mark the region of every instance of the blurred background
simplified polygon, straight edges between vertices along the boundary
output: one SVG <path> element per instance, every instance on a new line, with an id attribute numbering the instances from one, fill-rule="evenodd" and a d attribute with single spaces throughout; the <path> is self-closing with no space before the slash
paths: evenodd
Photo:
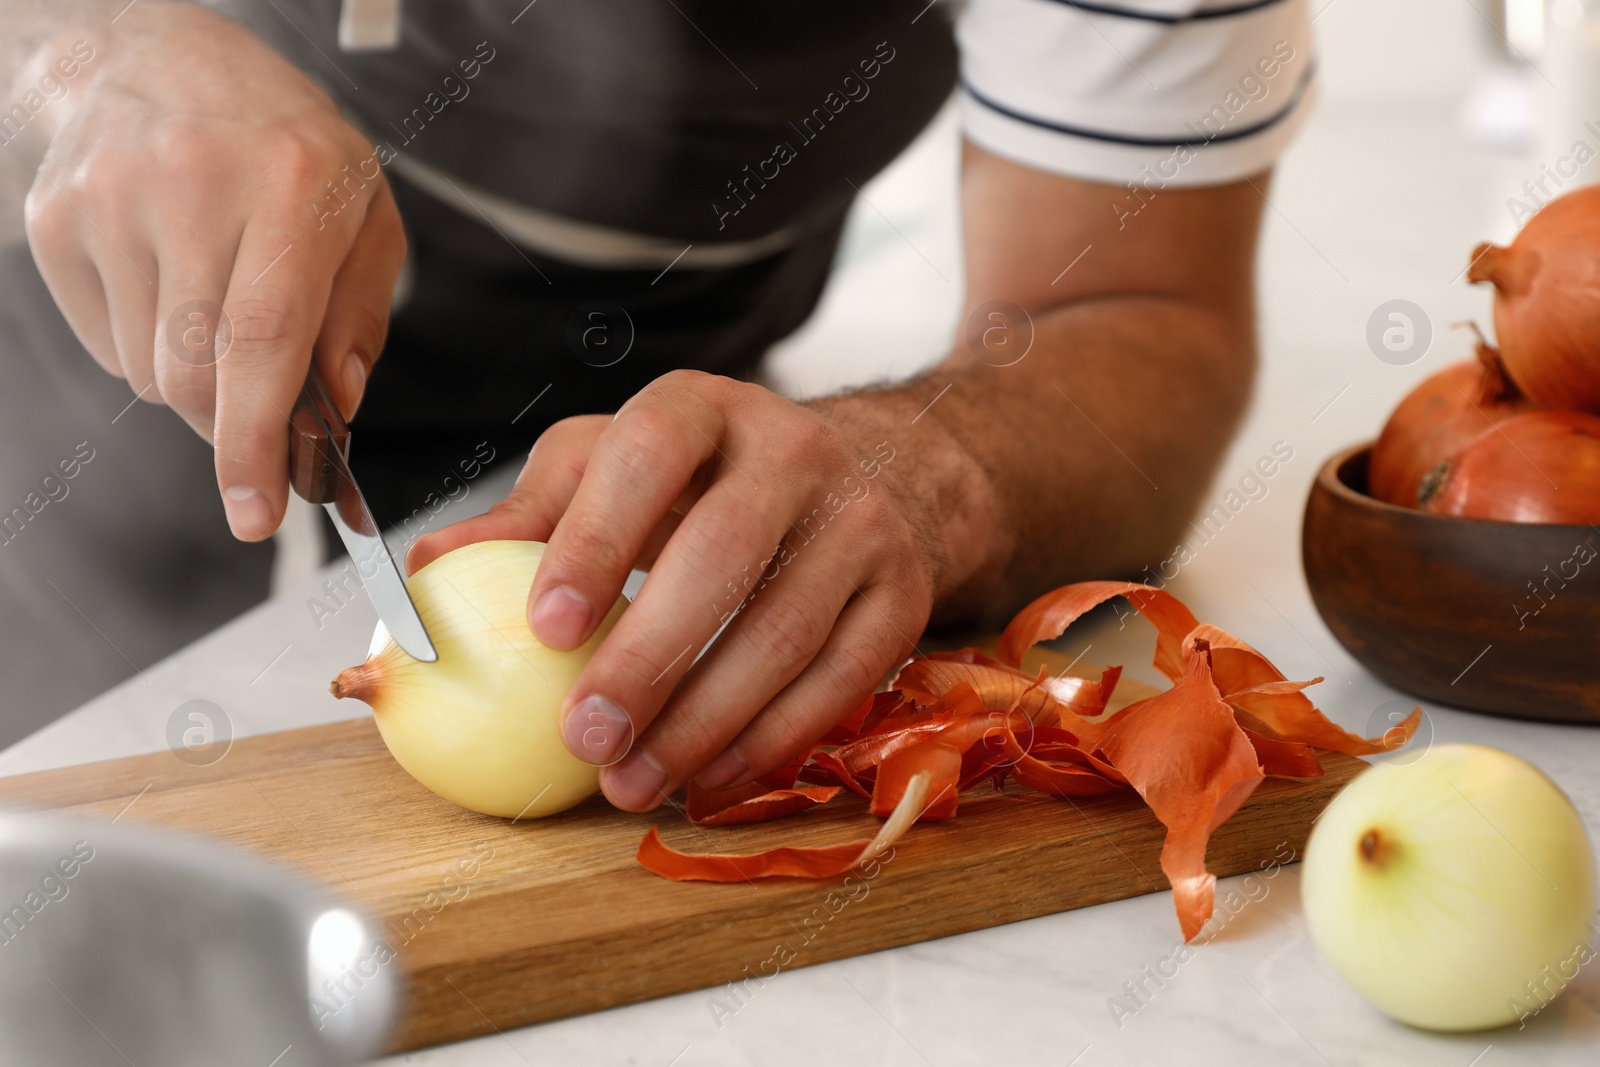
<path id="1" fill-rule="evenodd" d="M 1281 440 L 1294 452 L 1265 499 L 1253 503 L 1178 577 L 1176 591 L 1250 641 L 1270 634 L 1275 659 L 1291 678 L 1324 674 L 1342 684 L 1334 716 L 1357 721 L 1387 696 L 1315 621 L 1300 569 L 1298 528 L 1306 491 L 1320 462 L 1338 447 L 1374 436 L 1393 403 L 1416 381 L 1471 352 L 1470 336 L 1451 324 L 1473 319 L 1489 327 L 1489 294 L 1468 285 L 1462 274 L 1476 242 L 1510 238 L 1533 183 L 1579 142 L 1600 152 L 1600 1 L 1565 0 L 1328 0 L 1315 6 L 1320 65 L 1320 101 L 1272 179 L 1260 271 L 1261 372 L 1253 407 L 1208 501 Z M 798 398 L 917 371 L 945 353 L 961 304 L 961 262 L 956 192 L 959 138 L 954 107 L 950 105 L 897 163 L 861 191 L 824 300 L 807 325 L 772 352 L 762 374 L 773 387 Z M 98 633 L 86 619 L 81 641 L 128 680 L 77 713 L 126 729 L 69 734 L 61 722 L 0 757 L 0 767 L 75 762 L 126 751 L 129 740 L 158 749 L 173 690 L 223 705 L 236 734 L 364 714 L 365 706 L 337 704 L 303 679 L 329 677 L 361 655 L 372 621 L 370 605 L 355 603 L 324 627 L 314 626 L 306 605 L 327 575 L 313 513 L 301 505 L 277 540 L 273 600 L 165 662 L 125 662 L 113 648 L 131 635 Z M 1416 362 L 1398 367 L 1377 359 L 1365 341 L 1368 319 L 1379 305 L 1397 298 L 1418 304 L 1432 327 L 1432 344 Z M 53 695 L 0 693 L 0 746 L 96 696 L 67 676 Z M 1145 634 L 1097 635 L 1091 661 L 1127 663 L 1136 673 L 1149 657 Z M 17 204 L 26 176 L 0 172 L 0 239 L 20 240 Z M 483 509 L 508 487 L 512 470 L 474 485 L 457 516 Z M 28 618 L 0 618 L 0 641 L 27 632 Z M 1596 174 L 1592 163 L 1580 175 L 1545 187 L 1556 193 Z"/>

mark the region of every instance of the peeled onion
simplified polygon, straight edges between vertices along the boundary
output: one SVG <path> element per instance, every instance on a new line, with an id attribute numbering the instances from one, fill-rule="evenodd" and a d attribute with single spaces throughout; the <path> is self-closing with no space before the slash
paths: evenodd
<path id="1" fill-rule="evenodd" d="M 1579 412 L 1542 411 L 1515 415 L 1482 434 L 1425 477 L 1420 496 L 1424 510 L 1438 514 L 1529 523 L 1584 524 L 1600 522 L 1600 417 Z"/>
<path id="2" fill-rule="evenodd" d="M 1600 413 L 1600 186 L 1589 185 L 1552 200 L 1527 221 L 1509 247 L 1481 244 L 1475 250 L 1467 277 L 1473 282 L 1491 282 L 1495 287 L 1494 318 L 1496 338 L 1510 376 L 1527 395 L 1543 406 Z"/>
<path id="3" fill-rule="evenodd" d="M 1474 744 L 1435 747 L 1415 763 L 1378 765 L 1352 781 L 1322 813 L 1307 844 L 1301 890 L 1310 931 L 1335 970 L 1374 1006 L 1405 1023 L 1438 1031 L 1496 1027 L 1535 1013 L 1564 988 L 1582 965 L 1594 957 L 1587 944 L 1595 905 L 1594 859 L 1585 825 L 1566 794 L 1536 768 L 1505 752 Z"/>
<path id="4" fill-rule="evenodd" d="M 1427 472 L 1496 423 L 1535 406 L 1507 378 L 1497 350 L 1479 340 L 1475 359 L 1453 364 L 1431 375 L 1406 395 L 1389 418 L 1371 452 L 1368 473 L 1369 495 L 1397 506 L 1416 508 L 1420 483 Z"/>
<path id="5" fill-rule="evenodd" d="M 419 662 L 402 650 L 380 622 L 367 661 L 342 672 L 329 687 L 335 696 L 368 702 L 386 745 L 402 767 L 427 788 L 458 805 L 487 814 L 512 818 L 540 817 L 569 808 L 598 791 L 598 768 L 575 758 L 563 743 L 558 719 L 561 702 L 627 603 L 620 597 L 594 635 L 581 647 L 567 652 L 550 649 L 535 638 L 526 619 L 527 600 L 545 545 L 527 541 L 485 541 L 461 547 L 436 559 L 410 577 L 406 585 L 439 655 L 436 663 Z"/>

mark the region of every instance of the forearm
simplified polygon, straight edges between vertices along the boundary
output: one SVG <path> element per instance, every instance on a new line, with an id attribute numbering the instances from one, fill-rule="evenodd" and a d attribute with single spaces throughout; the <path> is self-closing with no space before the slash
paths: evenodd
<path id="1" fill-rule="evenodd" d="M 916 515 L 932 550 L 936 619 L 999 618 L 1050 586 L 1077 579 L 1137 574 L 1171 555 L 1247 404 L 1254 372 L 1254 253 L 1268 174 L 1220 186 L 1160 190 L 1131 221 L 1116 208 L 1130 195 L 1120 187 L 1055 176 L 1010 162 L 968 145 L 964 168 L 964 216 L 969 293 L 961 327 L 948 359 L 914 382 L 820 401 L 841 422 L 871 427 L 894 442 L 899 456 L 886 483 Z"/>
<path id="2" fill-rule="evenodd" d="M 1210 310 L 1161 296 L 1130 296 L 1071 305 L 1034 316 L 1035 339 L 1027 357 L 1013 366 L 997 367 L 959 351 L 926 375 L 904 385 L 819 402 L 857 423 L 873 423 L 897 448 L 893 484 L 922 497 L 924 534 L 940 545 L 943 566 L 935 578 L 940 620 L 1004 616 L 1045 588 L 1079 579 L 1132 575 L 1168 556 L 1208 485 L 1248 400 L 1255 358 L 1247 309 Z"/>
<path id="3" fill-rule="evenodd" d="M 1245 309 L 1218 310 L 1168 297 L 1133 295 L 1062 308 L 1037 320 L 1036 351 L 1014 368 L 973 367 L 975 377 L 1002 380 L 951 413 L 952 435 L 980 460 L 999 492 L 1008 536 L 977 577 L 950 600 L 959 609 L 995 596 L 1014 608 L 1049 586 L 1090 578 L 1133 576 L 1169 555 L 1211 481 L 1249 399 L 1255 361 L 1251 314 Z M 1016 429 L 1016 433 L 983 434 L 985 418 Z M 1040 357 L 1014 384 L 1003 380 L 1005 370 L 1020 370 Z"/>

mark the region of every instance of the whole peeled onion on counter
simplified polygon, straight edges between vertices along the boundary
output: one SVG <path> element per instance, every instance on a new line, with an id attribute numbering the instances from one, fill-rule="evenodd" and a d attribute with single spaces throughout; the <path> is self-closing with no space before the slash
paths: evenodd
<path id="1" fill-rule="evenodd" d="M 1568 411 L 1541 411 L 1516 415 L 1487 430 L 1425 476 L 1419 497 L 1423 510 L 1444 515 L 1517 522 L 1567 524 L 1600 523 L 1600 416 Z"/>
<path id="2" fill-rule="evenodd" d="M 1429 471 L 1492 426 L 1505 419 L 1536 407 L 1509 380 L 1496 350 L 1479 339 L 1475 359 L 1453 364 L 1431 375 L 1411 391 L 1394 410 L 1373 447 L 1368 468 L 1368 491 L 1373 497 L 1398 506 L 1417 508 L 1422 480 Z"/>
<path id="3" fill-rule="evenodd" d="M 1510 1023 L 1542 1010 L 1595 955 L 1588 945 L 1595 908 L 1594 859 L 1586 827 L 1566 794 L 1531 764 L 1502 751 L 1473 744 L 1435 747 L 1414 763 L 1379 765 L 1355 778 L 1328 806 L 1313 829 L 1302 866 L 1302 894 L 1310 932 L 1336 971 L 1374 1006 L 1404 1023 L 1435 1030 L 1479 1029 Z"/>
<path id="4" fill-rule="evenodd" d="M 1531 217 L 1508 247 L 1482 243 L 1474 251 L 1467 277 L 1473 282 L 1489 282 L 1495 287 L 1494 322 L 1497 343 L 1512 379 L 1529 397 L 1542 406 L 1600 413 L 1600 186 L 1588 185 L 1555 199 Z"/>
<path id="5" fill-rule="evenodd" d="M 380 622 L 367 661 L 343 671 L 329 687 L 334 695 L 368 702 L 383 740 L 402 767 L 427 788 L 464 808 L 508 818 L 534 818 L 567 809 L 598 791 L 598 768 L 574 757 L 563 743 L 558 715 L 563 698 L 627 604 L 621 597 L 586 644 L 567 652 L 550 649 L 535 638 L 526 619 L 527 600 L 545 545 L 533 541 L 486 541 L 464 546 L 434 560 L 406 580 L 408 589 L 438 654 L 436 663 L 419 662 L 400 649 Z"/>

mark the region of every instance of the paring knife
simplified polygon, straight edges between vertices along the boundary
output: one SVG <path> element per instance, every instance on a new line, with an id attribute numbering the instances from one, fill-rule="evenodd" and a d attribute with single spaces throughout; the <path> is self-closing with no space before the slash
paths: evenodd
<path id="1" fill-rule="evenodd" d="M 402 649 L 418 661 L 435 662 L 438 656 L 425 627 L 408 593 L 402 573 L 387 548 L 349 468 L 350 431 L 324 385 L 317 369 L 313 367 L 290 415 L 289 478 L 294 491 L 308 502 L 322 504 L 332 519 L 382 623 Z"/>

